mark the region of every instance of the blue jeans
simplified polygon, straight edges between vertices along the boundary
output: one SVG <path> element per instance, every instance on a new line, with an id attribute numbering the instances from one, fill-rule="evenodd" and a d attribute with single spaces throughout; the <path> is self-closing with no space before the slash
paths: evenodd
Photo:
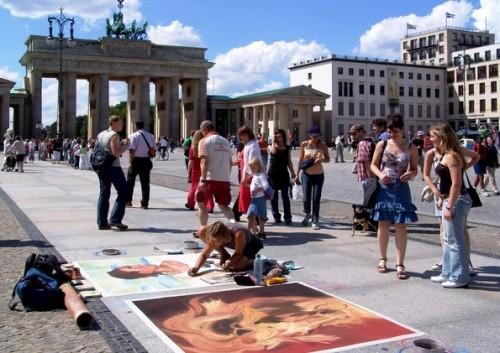
<path id="1" fill-rule="evenodd" d="M 324 174 L 309 175 L 303 172 L 301 178 L 303 193 L 303 198 L 304 212 L 307 216 L 311 215 L 311 200 L 312 202 L 312 222 L 315 223 L 319 221 L 319 217 L 321 194 L 324 181 Z"/>
<path id="2" fill-rule="evenodd" d="M 289 185 L 281 185 L 280 187 L 275 189 L 271 203 L 272 210 L 273 216 L 276 220 L 281 220 L 281 215 L 279 211 L 278 203 L 279 195 L 279 190 L 281 193 L 283 203 L 284 217 L 285 221 L 287 220 L 291 220 L 292 218 L 290 206 L 289 191 Z"/>
<path id="3" fill-rule="evenodd" d="M 459 195 L 455 205 L 455 209 L 452 220 L 448 221 L 442 218 L 443 230 L 444 246 L 443 263 L 441 276 L 460 283 L 467 283 L 470 281 L 469 266 L 469 257 L 465 241 L 465 228 L 467 215 L 471 207 L 471 199 L 467 194 Z M 448 200 L 444 200 L 443 205 L 443 210 L 448 204 Z"/>
<path id="4" fill-rule="evenodd" d="M 111 185 L 114 186 L 118 194 L 109 219 L 109 223 L 121 223 L 124 216 L 126 203 L 127 202 L 128 192 L 125 176 L 121 167 L 110 167 L 98 174 L 100 185 L 100 192 L 97 207 L 97 222 L 98 226 L 102 227 L 108 224 L 109 201 L 111 192 Z"/>

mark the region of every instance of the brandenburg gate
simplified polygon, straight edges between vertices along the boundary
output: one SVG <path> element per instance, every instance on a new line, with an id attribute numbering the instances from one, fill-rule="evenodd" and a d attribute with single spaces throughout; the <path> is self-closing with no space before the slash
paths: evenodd
<path id="1" fill-rule="evenodd" d="M 77 79 L 85 79 L 89 81 L 88 118 L 88 137 L 95 137 L 98 132 L 107 128 L 109 105 L 109 81 L 124 81 L 128 84 L 127 103 L 127 133 L 131 133 L 135 121 L 142 120 L 150 127 L 150 82 L 155 84 L 154 133 L 157 137 L 163 135 L 177 139 L 186 136 L 191 129 L 198 128 L 201 121 L 205 119 L 207 106 L 206 85 L 208 78 L 208 69 L 214 65 L 205 59 L 205 48 L 158 45 L 146 40 L 138 40 L 122 38 L 104 37 L 97 40 L 75 39 L 72 46 L 64 48 L 62 59 L 62 79 L 60 83 L 62 90 L 62 102 L 61 106 L 63 135 L 72 138 L 75 134 L 77 86 Z M 39 136 L 42 119 L 42 78 L 59 78 L 59 48 L 48 43 L 46 36 L 31 35 L 26 42 L 27 49 L 19 62 L 26 67 L 25 87 L 31 98 L 31 131 L 26 131 L 25 135 Z"/>

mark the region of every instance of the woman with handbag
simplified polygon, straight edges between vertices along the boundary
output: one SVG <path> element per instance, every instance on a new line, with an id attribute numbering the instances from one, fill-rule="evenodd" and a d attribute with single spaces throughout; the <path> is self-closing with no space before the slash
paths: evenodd
<path id="1" fill-rule="evenodd" d="M 465 234 L 467 215 L 472 205 L 472 201 L 468 194 L 464 183 L 463 176 L 467 165 L 464 153 L 454 132 L 448 124 L 438 124 L 430 128 L 430 138 L 436 150 L 442 157 L 434 169 L 439 178 L 439 187 L 437 187 L 426 178 L 427 185 L 433 190 L 438 207 L 442 203 L 442 225 L 444 244 L 444 251 L 441 275 L 431 277 L 431 281 L 442 284 L 444 288 L 459 288 L 468 286 L 470 280 L 469 265 L 469 257 Z"/>
<path id="2" fill-rule="evenodd" d="M 385 145 L 383 141 L 377 143 L 371 165 L 371 172 L 379 179 L 379 183 L 373 214 L 373 219 L 379 222 L 378 231 L 379 253 L 380 257 L 377 269 L 379 273 L 387 273 L 387 250 L 389 238 L 389 226 L 394 222 L 396 233 L 396 274 L 398 279 L 402 280 L 409 279 L 404 263 L 407 241 L 407 224 L 417 222 L 416 207 L 412 204 L 410 190 L 408 182 L 417 175 L 418 163 L 417 147 L 414 145 L 408 146 L 403 137 L 404 129 L 403 117 L 398 114 L 389 116 L 387 126 L 390 138 Z"/>
<path id="3" fill-rule="evenodd" d="M 279 191 L 281 192 L 283 207 L 285 224 L 289 226 L 292 222 L 292 219 L 289 196 L 290 182 L 290 175 L 288 170 L 290 170 L 292 178 L 295 178 L 291 157 L 290 146 L 287 145 L 287 140 L 286 133 L 283 129 L 275 130 L 273 144 L 268 147 L 268 150 L 270 158 L 268 172 L 268 177 L 274 189 L 274 193 L 271 202 L 273 216 L 276 223 L 281 223 L 281 215 L 279 211 L 278 204 Z"/>
<path id="4" fill-rule="evenodd" d="M 324 172 L 322 163 L 328 163 L 330 159 L 327 145 L 321 139 L 321 132 L 318 126 L 313 126 L 308 131 L 309 139 L 301 143 L 300 150 L 297 173 L 295 179 L 296 183 L 302 182 L 303 194 L 303 201 L 305 217 L 302 221 L 302 226 L 307 226 L 312 218 L 312 228 L 319 231 L 319 214 L 322 188 L 324 181 Z M 311 201 L 312 203 L 312 215 L 311 212 Z M 301 170 L 303 173 L 300 179 Z"/>

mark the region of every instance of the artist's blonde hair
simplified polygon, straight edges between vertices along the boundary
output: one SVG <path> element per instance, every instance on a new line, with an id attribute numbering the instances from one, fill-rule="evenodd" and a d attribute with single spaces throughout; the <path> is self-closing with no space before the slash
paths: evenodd
<path id="1" fill-rule="evenodd" d="M 265 168 L 261 160 L 257 158 L 252 158 L 248 164 L 249 169 L 253 172 L 265 172 Z"/>
<path id="2" fill-rule="evenodd" d="M 204 230 L 206 236 L 207 242 L 211 243 L 218 242 L 228 243 L 231 239 L 231 232 L 229 228 L 220 221 L 216 221 L 208 225 Z"/>

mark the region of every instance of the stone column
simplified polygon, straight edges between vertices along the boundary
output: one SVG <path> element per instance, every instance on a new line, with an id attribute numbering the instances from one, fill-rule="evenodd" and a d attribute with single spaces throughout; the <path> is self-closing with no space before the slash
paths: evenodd
<path id="1" fill-rule="evenodd" d="M 139 120 L 145 121 L 144 122 L 146 130 L 151 131 L 150 103 L 150 77 L 146 76 L 141 77 L 140 90 L 140 111 Z M 132 126 L 132 131 L 134 128 Z"/>
<path id="2" fill-rule="evenodd" d="M 249 126 L 251 117 L 250 116 L 250 108 L 248 107 L 244 107 L 243 110 L 243 125 L 248 126 Z"/>
<path id="3" fill-rule="evenodd" d="M 155 112 L 154 135 L 158 138 L 161 136 L 170 136 L 169 109 L 168 110 L 169 104 L 169 92 L 170 84 L 169 79 L 163 78 L 155 80 Z"/>
<path id="4" fill-rule="evenodd" d="M 10 101 L 10 96 L 9 92 L 8 92 L 1 95 L 0 98 L 0 135 L 2 139 L 2 144 L 3 142 L 3 135 L 7 130 L 9 127 L 9 123 Z"/>
<path id="5" fill-rule="evenodd" d="M 298 112 L 299 128 L 299 140 L 302 141 L 306 139 L 307 135 L 307 131 L 309 127 L 308 122 L 308 106 L 306 105 L 300 105 L 296 107 L 299 113 Z"/>
<path id="6" fill-rule="evenodd" d="M 198 114 L 195 126 L 194 125 L 193 129 L 199 129 L 199 127 L 202 121 L 207 120 L 207 87 L 208 77 L 202 77 L 199 81 L 198 99 L 199 103 L 198 104 Z"/>
<path id="7" fill-rule="evenodd" d="M 327 136 L 326 131 L 326 127 L 325 114 L 324 105 L 320 105 L 320 117 L 319 115 L 320 123 L 320 129 L 324 139 L 326 140 Z"/>
<path id="8" fill-rule="evenodd" d="M 252 109 L 252 130 L 254 133 L 255 134 L 257 133 L 258 125 L 258 107 L 254 106 L 250 109 Z"/>
<path id="9" fill-rule="evenodd" d="M 262 134 L 263 132 L 266 136 L 266 139 L 269 135 L 268 116 L 267 117 L 268 111 L 269 111 L 267 106 L 265 104 L 262 109 L 263 114 L 262 117 Z"/>
<path id="10" fill-rule="evenodd" d="M 126 135 L 129 136 L 133 131 L 133 127 L 136 121 L 140 120 L 140 116 L 141 104 L 140 100 L 141 96 L 141 79 L 137 77 L 129 78 L 128 83 L 127 106 L 126 129 Z"/>
<path id="11" fill-rule="evenodd" d="M 182 90 L 181 123 L 181 137 L 185 137 L 188 136 L 190 131 L 194 129 L 199 129 L 200 122 L 199 119 L 199 105 L 200 101 L 199 96 L 199 92 L 200 80 L 182 80 L 181 84 Z"/>
<path id="12" fill-rule="evenodd" d="M 279 117 L 280 125 L 279 123 L 280 128 L 284 130 L 287 134 L 287 137 L 290 132 L 289 117 L 290 110 L 289 109 L 289 105 L 287 104 L 280 104 L 280 110 Z"/>
<path id="13" fill-rule="evenodd" d="M 76 74 L 69 72 L 63 74 L 62 81 L 63 88 L 62 95 L 63 104 L 62 111 L 62 130 L 64 138 L 71 138 L 75 137 L 76 131 Z"/>
<path id="14" fill-rule="evenodd" d="M 272 110 L 273 117 L 272 115 L 273 121 L 273 129 L 270 133 L 274 133 L 274 131 L 281 128 L 280 115 L 280 107 L 281 105 L 277 103 L 276 102 L 273 106 L 273 112 Z"/>
<path id="15" fill-rule="evenodd" d="M 99 75 L 94 75 L 89 78 L 89 93 L 88 97 L 89 101 L 88 106 L 88 138 L 95 138 L 99 132 L 100 132 L 108 128 L 109 102 L 109 75 L 103 74 Z"/>
<path id="16" fill-rule="evenodd" d="M 31 119 L 28 119 L 29 126 L 31 127 L 31 131 L 19 131 L 21 133 L 33 136 L 39 136 L 41 130 L 36 128 L 37 124 L 42 124 L 42 76 L 40 72 L 34 71 L 29 71 L 28 76 L 29 85 L 30 86 L 26 87 L 31 95 Z"/>
<path id="17" fill-rule="evenodd" d="M 179 77 L 171 77 L 169 80 L 169 115 L 170 133 L 169 137 L 173 137 L 175 140 L 179 139 L 180 130 L 179 121 Z"/>

